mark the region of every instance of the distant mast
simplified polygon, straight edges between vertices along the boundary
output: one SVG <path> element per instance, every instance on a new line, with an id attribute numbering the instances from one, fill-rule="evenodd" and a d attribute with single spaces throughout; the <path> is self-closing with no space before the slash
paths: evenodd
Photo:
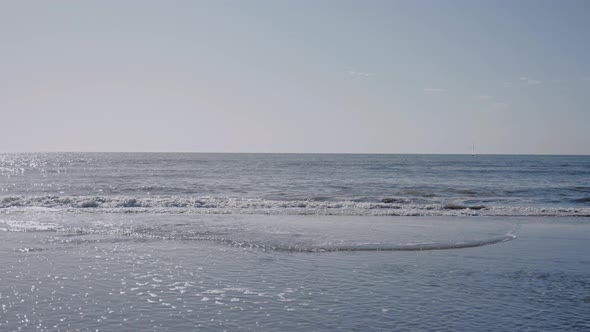
<path id="1" fill-rule="evenodd" d="M 471 155 L 474 156 L 475 156 L 475 146 L 473 143 L 472 147 L 472 151 Z"/>

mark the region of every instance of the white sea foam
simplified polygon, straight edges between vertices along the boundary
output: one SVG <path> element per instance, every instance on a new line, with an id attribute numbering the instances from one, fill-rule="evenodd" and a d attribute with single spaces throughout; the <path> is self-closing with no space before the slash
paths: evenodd
<path id="1" fill-rule="evenodd" d="M 17 232 L 38 231 L 54 231 L 58 229 L 58 225 L 54 223 L 33 221 L 34 220 L 0 220 L 0 225 L 2 225 L 1 229 L 5 231 Z"/>
<path id="2" fill-rule="evenodd" d="M 590 207 L 562 207 L 524 206 L 490 206 L 441 203 L 419 204 L 392 202 L 322 201 L 314 200 L 271 200 L 256 198 L 219 197 L 205 196 L 196 197 L 176 196 L 156 196 L 140 197 L 118 196 L 65 196 L 48 195 L 44 196 L 10 196 L 0 199 L 0 212 L 47 212 L 62 211 L 82 213 L 124 213 L 195 214 L 251 214 L 274 215 L 340 215 L 363 216 L 581 216 L 590 217 Z"/>

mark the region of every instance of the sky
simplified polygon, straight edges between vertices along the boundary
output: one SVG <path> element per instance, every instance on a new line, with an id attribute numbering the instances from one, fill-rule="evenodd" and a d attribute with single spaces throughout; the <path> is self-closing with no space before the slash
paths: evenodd
<path id="1" fill-rule="evenodd" d="M 474 144 L 477 153 L 510 154 L 590 154 L 590 0 L 570 1 L 374 0 L 161 1 L 0 1 L 0 152 L 89 151 L 256 152 L 323 153 L 470 153 Z"/>

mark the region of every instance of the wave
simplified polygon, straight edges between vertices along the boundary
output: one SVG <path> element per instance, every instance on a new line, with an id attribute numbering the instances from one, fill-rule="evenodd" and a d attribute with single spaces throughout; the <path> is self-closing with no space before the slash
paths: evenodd
<path id="1" fill-rule="evenodd" d="M 590 207 L 565 207 L 513 206 L 491 206 L 441 203 L 421 204 L 408 203 L 404 200 L 386 199 L 374 202 L 359 201 L 297 200 L 272 200 L 257 198 L 218 197 L 206 196 L 197 197 L 175 196 L 151 196 L 141 197 L 119 196 L 68 196 L 47 195 L 43 196 L 8 196 L 0 199 L 0 210 L 11 211 L 36 212 L 61 211 L 85 213 L 173 213 L 196 214 L 252 214 L 275 215 L 339 215 L 362 216 L 519 216 L 565 216 L 590 217 Z"/>
<path id="2" fill-rule="evenodd" d="M 572 200 L 577 203 L 590 203 L 590 197 L 584 197 L 582 198 Z"/>
<path id="3" fill-rule="evenodd" d="M 354 229 L 347 235 L 340 234 L 334 238 L 326 241 L 326 234 L 334 235 L 331 226 L 315 228 L 313 232 L 300 228 L 301 233 L 292 231 L 295 224 L 284 218 L 283 223 L 274 224 L 279 227 L 287 225 L 282 231 L 257 227 L 256 223 L 225 225 L 222 231 L 212 223 L 182 224 L 190 228 L 177 227 L 177 223 L 146 226 L 129 221 L 121 224 L 113 223 L 102 223 L 97 220 L 93 222 L 80 222 L 75 226 L 59 223 L 24 220 L 0 220 L 0 229 L 7 232 L 50 232 L 55 234 L 49 244 L 81 245 L 91 243 L 119 243 L 129 241 L 148 241 L 152 240 L 173 241 L 205 241 L 240 248 L 244 248 L 298 253 L 348 252 L 407 251 L 448 250 L 480 247 L 510 241 L 517 238 L 518 225 L 513 225 L 510 231 L 499 232 L 490 227 L 478 230 L 475 234 L 470 234 L 474 231 L 461 229 L 465 234 L 448 233 L 449 223 L 437 224 L 438 231 L 434 233 L 423 233 L 423 229 L 418 232 L 422 235 L 418 238 L 402 224 L 387 224 L 387 228 L 382 228 L 372 236 L 362 222 L 346 225 Z M 41 251 L 51 248 L 17 247 L 15 251 L 26 253 Z M 399 236 L 393 238 L 382 233 L 394 233 Z M 374 223 L 372 227 L 380 227 Z M 372 239 L 367 242 L 367 236 Z M 468 228 L 473 225 L 464 225 Z"/>
<path id="4" fill-rule="evenodd" d="M 486 209 L 487 207 L 483 205 L 473 205 L 471 206 L 459 204 L 447 204 L 443 206 L 444 209 L 453 210 L 462 210 L 466 209 L 475 210 L 479 210 Z"/>
<path id="5" fill-rule="evenodd" d="M 132 238 L 167 240 L 198 241 L 207 241 L 242 248 L 250 248 L 274 251 L 309 253 L 334 252 L 365 252 L 388 251 L 418 251 L 441 250 L 462 249 L 479 247 L 496 244 L 513 240 L 517 238 L 516 234 L 510 233 L 488 239 L 459 242 L 455 243 L 451 242 L 399 244 L 367 244 L 345 245 L 297 245 L 277 243 L 266 243 L 258 241 L 253 241 L 234 239 L 216 236 L 207 236 L 191 234 L 157 235 L 148 233 L 134 232 L 126 232 L 122 233 L 98 231 L 90 232 L 77 231 L 76 235 L 121 235 Z M 71 232 L 72 230 L 63 229 L 66 232 Z"/>
<path id="6" fill-rule="evenodd" d="M 361 245 L 339 246 L 317 246 L 303 247 L 293 246 L 287 247 L 277 246 L 270 248 L 275 251 L 302 252 L 359 252 L 382 251 L 417 251 L 440 250 L 462 249 L 479 247 L 496 244 L 513 240 L 517 238 L 517 236 L 511 233 L 506 234 L 506 235 L 494 238 L 484 240 L 480 240 L 452 243 L 425 243 L 413 244 L 391 245 L 391 246 L 379 244 L 375 245 Z"/>

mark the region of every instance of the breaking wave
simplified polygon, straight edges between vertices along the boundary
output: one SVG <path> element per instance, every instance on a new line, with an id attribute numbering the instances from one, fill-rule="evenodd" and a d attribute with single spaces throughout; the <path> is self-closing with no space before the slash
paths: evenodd
<path id="1" fill-rule="evenodd" d="M 293 215 L 339 215 L 362 216 L 563 216 L 590 217 L 590 207 L 571 207 L 567 208 L 530 206 L 491 206 L 456 203 L 415 204 L 402 199 L 388 198 L 373 202 L 361 202 L 348 200 L 336 201 L 312 199 L 308 200 L 272 200 L 255 198 L 218 197 L 206 196 L 196 197 L 174 196 L 153 196 L 141 197 L 119 196 L 67 196 L 47 195 L 43 196 L 8 196 L 0 199 L 0 212 L 5 211 L 47 212 L 51 210 L 84 213 L 135 213 L 230 214 Z"/>

